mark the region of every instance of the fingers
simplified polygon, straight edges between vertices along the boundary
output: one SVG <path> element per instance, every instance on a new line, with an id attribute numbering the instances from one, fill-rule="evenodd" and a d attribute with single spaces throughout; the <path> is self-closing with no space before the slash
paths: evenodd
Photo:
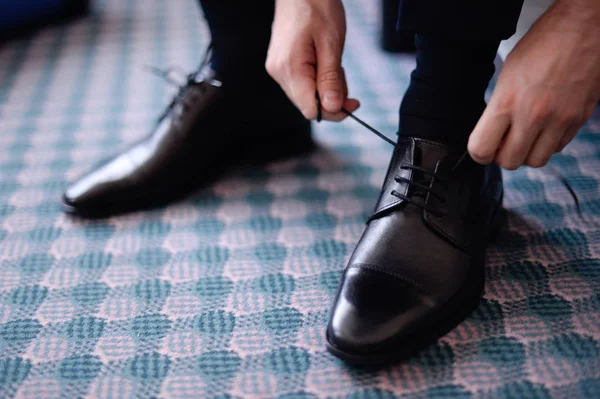
<path id="1" fill-rule="evenodd" d="M 307 119 L 315 119 L 317 115 L 317 102 L 314 93 L 319 92 L 323 119 L 340 120 L 347 116 L 340 111 L 343 105 L 351 112 L 359 106 L 358 101 L 346 98 L 348 90 L 341 62 L 346 32 L 345 14 L 342 2 L 338 1 L 293 1 L 277 2 L 265 67 L 268 73 L 279 84 L 290 99 L 300 110 Z"/>
<path id="2" fill-rule="evenodd" d="M 559 142 L 558 146 L 555 152 L 561 152 L 572 140 L 580 129 L 580 125 L 572 125 L 572 126 L 568 128 L 565 134 Z"/>
<path id="3" fill-rule="evenodd" d="M 546 165 L 558 147 L 560 141 L 565 133 L 564 129 L 558 125 L 552 125 L 540 133 L 530 151 L 524 164 L 536 168 L 541 167 Z"/>
<path id="4" fill-rule="evenodd" d="M 539 131 L 528 132 L 511 127 L 511 128 L 501 144 L 500 148 L 497 153 L 495 160 L 502 167 L 509 170 L 516 170 L 522 165 L 523 165 L 537 137 L 540 133 Z"/>
<path id="5" fill-rule="evenodd" d="M 481 164 L 488 164 L 494 160 L 503 138 L 509 129 L 511 122 L 510 115 L 497 109 L 492 100 L 481 117 L 469 138 L 468 145 L 468 151 L 473 160 Z"/>
<path id="6" fill-rule="evenodd" d="M 339 113 L 345 101 L 345 84 L 344 73 L 341 64 L 341 60 L 343 43 L 335 38 L 330 36 L 326 36 L 322 39 L 315 42 L 317 58 L 317 77 L 316 82 L 317 88 L 321 96 L 322 108 L 329 113 Z"/>
<path id="7" fill-rule="evenodd" d="M 315 98 L 316 84 L 314 67 L 310 65 L 305 65 L 295 70 L 291 70 L 289 78 L 285 79 L 287 88 L 284 87 L 284 90 L 290 99 L 297 107 L 301 111 L 305 118 L 311 120 L 317 118 L 317 106 Z"/>
<path id="8" fill-rule="evenodd" d="M 333 121 L 334 122 L 338 122 L 343 120 L 348 116 L 344 112 L 332 113 L 323 110 L 322 115 L 323 120 Z M 358 100 L 350 98 L 348 98 L 344 101 L 343 108 L 352 113 L 361 106 Z"/>
<path id="9" fill-rule="evenodd" d="M 348 89 L 347 82 L 345 78 L 345 71 L 343 67 L 341 69 L 342 74 L 343 90 L 345 99 L 342 108 L 347 111 L 351 113 L 355 111 L 360 107 L 360 102 L 356 99 L 348 98 Z M 337 122 L 344 120 L 347 116 L 345 112 L 332 113 L 322 109 L 322 116 L 324 120 L 332 121 Z"/>
<path id="10" fill-rule="evenodd" d="M 554 153 L 562 151 L 567 144 L 573 139 L 579 129 L 579 125 L 572 125 L 565 129 L 564 125 L 554 121 L 538 131 L 530 126 L 531 131 L 511 127 L 501 143 L 495 159 L 498 164 L 506 169 L 514 170 L 523 165 L 537 168 L 545 166 L 549 161 Z"/>
<path id="11" fill-rule="evenodd" d="M 322 120 L 341 121 L 348 116 L 341 111 L 342 107 L 353 113 L 360 105 L 358 100 L 348 98 L 348 89 L 344 69 L 340 66 L 338 80 L 330 80 L 335 74 L 327 73 L 319 78 L 319 71 L 327 70 L 326 66 L 316 70 L 310 62 L 302 65 L 295 65 L 286 58 L 280 60 L 271 58 L 267 60 L 266 67 L 268 72 L 281 87 L 289 98 L 308 120 L 314 120 L 317 116 L 317 104 L 315 100 L 315 92 L 319 86 L 327 90 L 335 89 L 339 95 L 336 101 L 342 101 L 334 108 L 325 104 L 326 98 L 331 100 L 319 89 L 322 107 Z M 324 65 L 332 62 L 325 60 Z M 321 61 L 316 64 L 320 65 Z"/>
<path id="12" fill-rule="evenodd" d="M 496 155 L 495 161 L 501 166 L 509 170 L 514 170 L 523 165 L 538 137 L 546 127 L 547 119 L 529 112 L 518 113 L 513 117 L 513 121 L 509 130 L 501 143 Z"/>
<path id="13" fill-rule="evenodd" d="M 280 86 L 290 100 L 301 112 L 306 119 L 315 119 L 317 116 L 317 107 L 315 98 L 316 82 L 315 84 L 316 73 L 313 65 L 306 63 L 297 64 L 290 62 L 290 57 L 279 54 L 272 56 L 270 52 L 265 66 L 268 73 Z"/>

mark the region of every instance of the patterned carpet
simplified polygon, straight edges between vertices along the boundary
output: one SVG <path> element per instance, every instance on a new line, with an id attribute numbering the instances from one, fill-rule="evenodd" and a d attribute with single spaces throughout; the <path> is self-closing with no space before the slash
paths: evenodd
<path id="1" fill-rule="evenodd" d="M 146 132 L 172 93 L 165 83 L 144 71 L 144 65 L 194 67 L 209 37 L 193 0 L 97 1 L 93 16 L 65 27 L 52 28 L 0 48 L 0 398 L 30 398 L 306 398 L 600 398 L 600 111 L 565 151 L 553 159 L 549 168 L 505 173 L 509 222 L 499 241 L 490 248 L 485 299 L 476 313 L 442 340 L 401 365 L 376 371 L 350 368 L 324 351 L 324 332 L 329 308 L 342 270 L 374 205 L 390 154 L 390 147 L 351 121 L 315 126 L 322 149 L 311 156 L 237 173 L 187 201 L 159 210 L 93 222 L 74 220 L 61 213 L 58 199 L 67 182 Z M 390 135 L 395 131 L 398 105 L 414 62 L 411 57 L 384 55 L 376 48 L 377 12 L 371 0 L 347 0 L 349 31 L 345 64 L 352 93 L 363 102 L 358 115 Z M 571 196 L 550 168 L 564 173 L 582 201 L 579 215 Z"/>

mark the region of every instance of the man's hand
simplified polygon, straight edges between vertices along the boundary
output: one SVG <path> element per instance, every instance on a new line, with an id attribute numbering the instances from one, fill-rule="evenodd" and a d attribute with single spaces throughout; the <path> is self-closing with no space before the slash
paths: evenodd
<path id="1" fill-rule="evenodd" d="M 357 100 L 347 98 L 348 92 L 344 71 L 341 65 L 341 59 L 346 35 L 345 13 L 341 0 L 277 0 L 271 40 L 266 63 L 266 70 L 279 84 L 293 103 L 294 103 L 307 119 L 315 119 L 317 115 L 315 92 L 319 90 L 323 111 L 323 119 L 338 121 L 344 119 L 346 115 L 340 112 L 342 107 L 351 112 L 360 107 Z"/>
<path id="2" fill-rule="evenodd" d="M 475 161 L 485 164 L 495 161 L 506 169 L 515 169 L 522 165 L 537 167 L 544 166 L 555 152 L 561 151 L 573 138 L 581 126 L 590 116 L 600 97 L 600 0 L 559 0 L 542 16 L 509 55 L 501 72 L 491 100 L 470 137 L 468 147 L 470 154 Z"/>

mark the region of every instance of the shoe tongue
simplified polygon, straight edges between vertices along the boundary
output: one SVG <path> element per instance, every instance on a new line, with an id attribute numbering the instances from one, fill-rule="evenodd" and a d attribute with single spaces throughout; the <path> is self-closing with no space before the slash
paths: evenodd
<path id="1" fill-rule="evenodd" d="M 415 165 L 428 170 L 435 171 L 439 164 L 443 162 L 448 156 L 448 149 L 444 146 L 435 143 L 419 140 L 415 140 L 415 146 L 413 156 L 414 165 Z M 428 187 L 430 184 L 432 179 L 432 175 L 418 170 L 413 170 L 412 181 Z M 412 185 L 409 195 L 425 198 L 427 194 L 427 191 L 415 185 Z"/>
<path id="2" fill-rule="evenodd" d="M 427 169 L 435 170 L 438 163 L 442 163 L 451 156 L 450 153 L 449 148 L 441 144 L 423 140 L 415 139 L 415 145 L 413 159 L 414 165 Z"/>
<path id="3" fill-rule="evenodd" d="M 429 186 L 431 182 L 431 175 L 429 175 L 420 171 L 413 171 L 413 177 L 412 181 L 419 184 L 423 186 Z M 424 199 L 426 198 L 427 192 L 425 189 L 416 185 L 412 185 L 407 196 L 412 197 L 420 197 Z"/>
<path id="4" fill-rule="evenodd" d="M 384 185 L 375 209 L 373 218 L 396 206 L 400 203 L 397 197 L 389 194 L 394 191 L 413 197 L 416 196 L 425 197 L 426 191 L 413 184 L 401 183 L 396 182 L 394 178 L 398 176 L 429 186 L 432 178 L 431 175 L 414 169 L 402 168 L 401 165 L 405 163 L 434 171 L 439 162 L 438 170 L 443 174 L 448 173 L 455 160 L 456 154 L 449 148 L 441 144 L 416 138 L 401 139 L 396 147 L 386 178 Z M 408 192 L 405 190 L 409 188 Z"/>

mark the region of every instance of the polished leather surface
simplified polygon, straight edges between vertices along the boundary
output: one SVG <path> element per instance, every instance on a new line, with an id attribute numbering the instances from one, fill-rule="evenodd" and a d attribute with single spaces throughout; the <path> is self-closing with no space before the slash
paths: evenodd
<path id="1" fill-rule="evenodd" d="M 259 163 L 308 151 L 313 148 L 309 124 L 289 101 L 273 81 L 262 87 L 249 86 L 242 89 L 236 85 L 228 86 L 228 82 L 220 82 L 210 69 L 205 69 L 198 77 L 191 80 L 182 88 L 177 99 L 167 111 L 148 136 L 128 149 L 103 163 L 68 187 L 63 198 L 63 204 L 66 211 L 86 216 L 101 216 L 165 204 L 205 185 L 219 176 L 232 166 L 245 163 Z M 260 95 L 255 94 L 252 102 L 248 102 L 248 91 L 251 87 L 256 90 L 261 89 Z"/>
<path id="2" fill-rule="evenodd" d="M 483 281 L 484 254 L 490 227 L 501 209 L 502 179 L 498 165 L 480 166 L 468 158 L 453 169 L 462 154 L 438 143 L 409 137 L 399 142 L 396 147 L 374 212 L 345 270 L 331 313 L 327 334 L 328 343 L 335 351 L 358 356 L 371 357 L 379 353 L 391 353 L 409 346 L 414 337 L 425 334 L 433 336 L 446 315 L 456 313 L 458 308 L 476 304 Z M 404 167 L 412 165 L 434 171 L 435 175 Z M 401 194 L 405 199 L 392 195 L 392 191 Z M 419 188 L 418 183 L 428 189 Z"/>

